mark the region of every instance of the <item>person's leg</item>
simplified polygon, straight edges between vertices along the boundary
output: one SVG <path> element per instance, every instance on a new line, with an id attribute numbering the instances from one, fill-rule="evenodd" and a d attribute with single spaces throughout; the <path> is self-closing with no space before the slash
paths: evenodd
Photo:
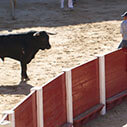
<path id="1" fill-rule="evenodd" d="M 121 48 L 127 48 L 127 40 L 122 40 L 122 41 L 118 47 L 118 49 Z"/>
<path id="2" fill-rule="evenodd" d="M 124 40 L 123 45 L 124 48 L 127 48 L 127 40 Z"/>
<path id="3" fill-rule="evenodd" d="M 61 0 L 61 8 L 64 8 L 64 0 Z"/>
<path id="4" fill-rule="evenodd" d="M 73 0 L 68 0 L 68 8 L 74 9 L 73 8 Z"/>
<path id="5" fill-rule="evenodd" d="M 118 47 L 119 48 L 117 49 L 122 48 L 122 42 L 121 42 Z"/>

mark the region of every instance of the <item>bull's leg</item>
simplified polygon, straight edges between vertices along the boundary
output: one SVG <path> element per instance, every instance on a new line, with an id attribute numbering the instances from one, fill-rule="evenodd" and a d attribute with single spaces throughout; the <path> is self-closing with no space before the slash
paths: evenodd
<path id="1" fill-rule="evenodd" d="M 28 81 L 29 79 L 29 77 L 27 75 L 27 64 L 26 64 L 22 62 L 21 63 L 21 80 L 24 81 Z"/>

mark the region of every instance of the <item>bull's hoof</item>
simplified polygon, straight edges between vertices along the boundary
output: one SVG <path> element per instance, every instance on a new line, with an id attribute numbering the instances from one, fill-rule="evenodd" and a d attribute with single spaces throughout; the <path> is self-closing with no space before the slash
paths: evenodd
<path id="1" fill-rule="evenodd" d="M 30 79 L 31 78 L 26 78 L 25 81 L 29 81 Z"/>
<path id="2" fill-rule="evenodd" d="M 21 80 L 22 82 L 26 82 L 30 80 L 30 78 L 28 77 L 26 78 L 22 77 Z"/>

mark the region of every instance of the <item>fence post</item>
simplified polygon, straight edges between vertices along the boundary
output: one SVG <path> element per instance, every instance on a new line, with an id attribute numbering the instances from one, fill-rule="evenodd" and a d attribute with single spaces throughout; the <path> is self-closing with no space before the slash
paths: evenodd
<path id="1" fill-rule="evenodd" d="M 37 127 L 44 127 L 44 122 L 43 109 L 43 88 L 41 87 L 34 87 L 31 89 L 31 93 L 33 91 L 37 91 L 37 95 L 36 93 L 37 97 Z"/>
<path id="2" fill-rule="evenodd" d="M 71 70 L 69 69 L 65 69 L 63 70 L 65 73 L 65 77 L 66 85 L 66 89 L 67 103 L 67 122 L 73 124 L 73 106 L 72 93 L 72 79 Z"/>
<path id="3" fill-rule="evenodd" d="M 105 115 L 106 113 L 106 97 L 105 84 L 105 56 L 104 55 L 100 55 L 98 56 L 99 60 L 99 78 L 100 92 L 100 103 L 104 104 L 104 106 L 101 111 L 101 113 L 100 111 L 101 115 Z"/>

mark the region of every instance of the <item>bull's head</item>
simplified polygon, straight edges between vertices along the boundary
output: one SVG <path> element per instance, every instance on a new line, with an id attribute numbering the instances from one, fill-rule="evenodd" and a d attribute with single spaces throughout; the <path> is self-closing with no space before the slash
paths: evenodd
<path id="1" fill-rule="evenodd" d="M 40 43 L 40 49 L 44 50 L 45 49 L 50 49 L 51 47 L 50 43 L 49 42 L 49 35 L 44 31 L 39 31 L 41 32 L 37 32 L 32 35 L 37 38 L 37 39 Z"/>

